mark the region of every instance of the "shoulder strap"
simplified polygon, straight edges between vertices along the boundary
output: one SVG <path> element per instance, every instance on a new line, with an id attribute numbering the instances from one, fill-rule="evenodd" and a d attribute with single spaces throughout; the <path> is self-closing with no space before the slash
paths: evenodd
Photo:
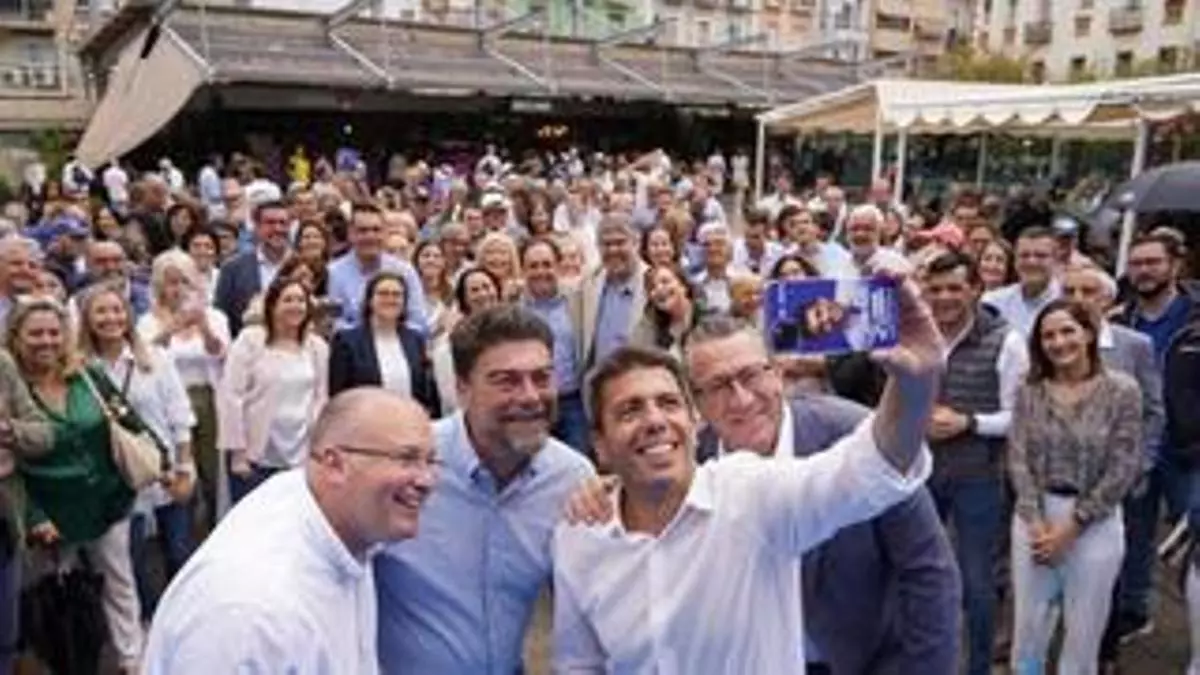
<path id="1" fill-rule="evenodd" d="M 80 374 L 86 385 L 89 391 L 96 401 L 106 418 L 114 422 L 116 416 L 112 408 L 110 403 L 101 392 L 89 367 L 84 367 L 80 369 Z"/>

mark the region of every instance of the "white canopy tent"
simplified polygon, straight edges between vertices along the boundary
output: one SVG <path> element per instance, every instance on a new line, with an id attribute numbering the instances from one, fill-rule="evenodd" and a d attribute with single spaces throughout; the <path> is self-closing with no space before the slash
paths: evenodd
<path id="1" fill-rule="evenodd" d="M 1200 109 L 1200 72 L 1177 75 L 1070 85 L 1014 85 L 918 80 L 883 79 L 855 85 L 842 90 L 764 112 L 758 116 L 755 187 L 756 199 L 762 198 L 764 153 L 767 133 L 847 132 L 874 135 L 872 178 L 880 176 L 883 169 L 883 142 L 886 134 L 897 133 L 897 158 L 896 191 L 903 187 L 908 134 L 969 134 L 995 132 L 1052 137 L 1056 139 L 1131 139 L 1135 144 L 1130 176 L 1136 175 L 1144 168 L 1149 122 L 1165 120 Z M 1133 233 L 1133 215 L 1128 213 L 1123 230 L 1117 271 L 1123 273 L 1127 248 Z M 985 150 L 981 147 L 981 169 Z"/>

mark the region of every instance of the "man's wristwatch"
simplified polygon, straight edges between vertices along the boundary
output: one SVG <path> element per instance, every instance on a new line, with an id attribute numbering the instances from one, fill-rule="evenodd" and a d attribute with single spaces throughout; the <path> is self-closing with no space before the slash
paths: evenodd
<path id="1" fill-rule="evenodd" d="M 966 415 L 967 419 L 967 425 L 965 433 L 972 434 L 976 434 L 978 426 L 978 419 L 976 415 L 967 413 Z"/>

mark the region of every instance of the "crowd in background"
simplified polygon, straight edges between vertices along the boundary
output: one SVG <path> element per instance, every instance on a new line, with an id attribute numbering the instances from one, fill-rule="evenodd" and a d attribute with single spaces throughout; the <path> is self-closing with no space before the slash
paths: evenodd
<path id="1" fill-rule="evenodd" d="M 168 582 L 223 513 L 273 475 L 303 463 L 315 419 L 329 398 L 352 387 L 379 386 L 415 399 L 436 419 L 465 406 L 450 337 L 463 320 L 496 304 L 518 304 L 542 319 L 553 336 L 554 437 L 594 462 L 583 393 L 589 370 L 624 344 L 656 347 L 684 359 L 692 332 L 707 317 L 728 317 L 762 331 L 764 297 L 773 282 L 818 277 L 857 278 L 881 264 L 906 269 L 918 279 L 947 346 L 947 369 L 927 438 L 935 460 L 928 491 L 951 539 L 961 587 L 965 672 L 989 674 L 995 657 L 1022 673 L 1040 672 L 1060 614 L 1065 628 L 1059 672 L 1084 673 L 1115 664 L 1120 645 L 1153 629 L 1156 535 L 1191 512 L 1199 429 L 1189 411 L 1200 392 L 1197 315 L 1183 285 L 1186 241 L 1167 227 L 1142 232 L 1132 245 L 1127 278 L 1117 281 L 1105 268 L 1107 252 L 1081 250 L 1080 224 L 1040 206 L 956 187 L 932 208 L 899 202 L 887 179 L 853 192 L 825 173 L 800 186 L 783 165 L 775 166 L 764 200 L 750 199 L 749 162 L 743 153 L 685 162 L 659 151 L 600 160 L 575 152 L 513 164 L 489 146 L 468 166 L 399 159 L 379 181 L 352 160 L 310 160 L 299 149 L 279 181 L 250 156 L 214 157 L 190 178 L 168 160 L 142 175 L 116 161 L 96 172 L 71 160 L 56 181 L 34 170 L 0 222 L 0 313 L 7 350 L 0 362 L 8 419 L 0 422 L 0 440 L 17 453 L 4 484 L 11 523 L 10 571 L 53 548 L 82 547 L 103 576 L 109 631 L 122 667 L 135 670 L 164 580 L 149 571 L 150 546 L 161 547 Z M 876 406 L 884 374 L 865 353 L 823 357 L 773 356 L 788 398 L 816 395 Z M 134 493 L 111 465 L 105 411 L 92 389 L 119 396 L 172 457 L 168 480 Z M 754 395 L 755 373 L 738 373 L 729 396 Z M 0 643 L 9 658 L 16 652 L 15 621 Z"/>

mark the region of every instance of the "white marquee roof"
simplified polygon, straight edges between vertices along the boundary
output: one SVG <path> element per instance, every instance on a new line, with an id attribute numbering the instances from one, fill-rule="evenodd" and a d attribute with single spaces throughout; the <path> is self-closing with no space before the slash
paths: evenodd
<path id="1" fill-rule="evenodd" d="M 764 112 L 758 119 L 774 132 L 802 132 L 813 131 L 873 133 L 879 124 L 887 132 L 902 130 L 925 134 L 960 134 L 994 131 L 1063 135 L 1069 137 L 1130 136 L 1137 118 L 1163 120 L 1200 108 L 1200 72 L 1180 75 L 1069 85 L 1012 85 L 920 80 L 880 79 Z"/>

